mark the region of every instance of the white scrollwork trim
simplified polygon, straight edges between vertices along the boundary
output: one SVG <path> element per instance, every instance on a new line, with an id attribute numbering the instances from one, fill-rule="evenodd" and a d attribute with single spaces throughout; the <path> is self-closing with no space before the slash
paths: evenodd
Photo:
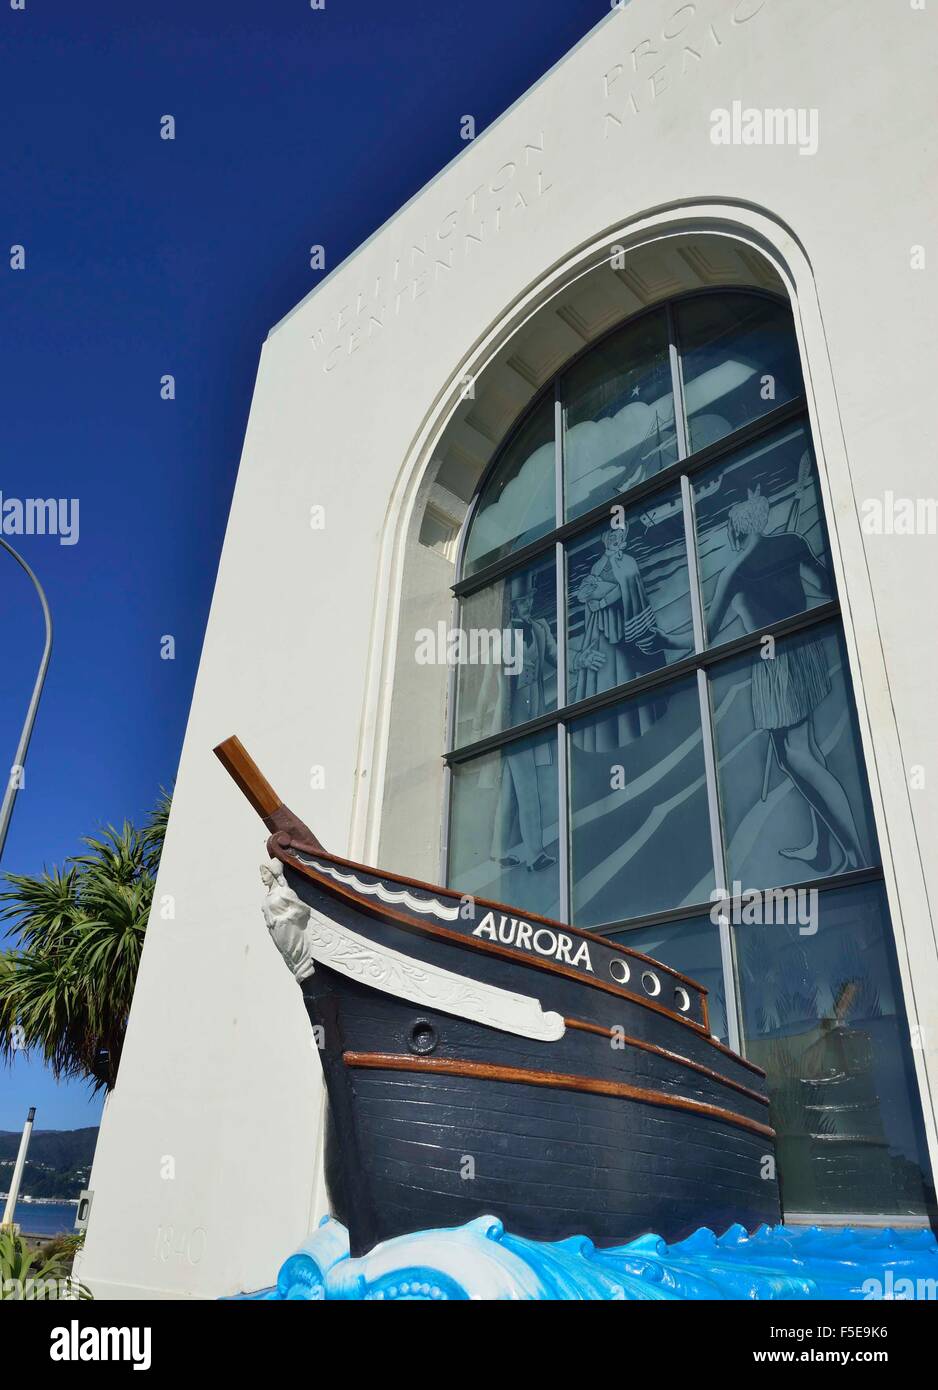
<path id="1" fill-rule="evenodd" d="M 390 904 L 402 904 L 411 910 L 423 913 L 433 913 L 445 920 L 454 921 L 458 919 L 460 910 L 458 906 L 448 907 L 435 898 L 417 898 L 407 890 L 391 890 L 381 881 L 370 884 L 363 883 L 357 876 L 351 873 L 343 873 L 334 867 L 312 859 L 306 859 L 316 870 L 352 887 L 357 891 L 368 896 L 375 896 Z"/>
<path id="2" fill-rule="evenodd" d="M 310 953 L 317 962 L 366 985 L 418 1005 L 434 1008 L 511 1033 L 543 1041 L 556 1041 L 564 1035 L 565 1027 L 561 1014 L 543 1011 L 537 999 L 476 981 L 439 967 L 419 962 L 391 948 L 380 946 L 313 910 L 310 914 L 307 932 Z"/>
<path id="3" fill-rule="evenodd" d="M 508 991 L 411 958 L 391 948 L 378 945 L 305 905 L 286 883 L 280 862 L 275 860 L 260 869 L 268 891 L 262 910 L 273 940 L 295 978 L 301 981 L 313 972 L 316 961 L 345 976 L 419 1006 L 433 1008 L 510 1033 L 543 1041 L 556 1041 L 564 1035 L 565 1027 L 561 1014 L 544 1011 L 536 998 Z"/>

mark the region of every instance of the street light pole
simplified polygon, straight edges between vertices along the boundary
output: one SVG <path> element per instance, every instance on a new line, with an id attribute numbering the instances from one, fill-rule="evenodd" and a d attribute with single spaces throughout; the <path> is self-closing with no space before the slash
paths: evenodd
<path id="1" fill-rule="evenodd" d="M 9 552 L 30 578 L 37 592 L 42 609 L 45 625 L 45 645 L 13 764 L 9 774 L 0 812 L 0 858 L 3 851 L 14 804 L 19 786 L 42 690 L 51 655 L 52 641 L 52 621 L 47 599 L 38 578 L 22 556 L 0 535 L 0 546 Z"/>
<path id="2" fill-rule="evenodd" d="M 11 1180 L 2 1222 L 0 1228 L 13 1226 L 16 1208 L 36 1111 L 35 1107 L 30 1107 L 22 1134 L 18 1153 Z"/>

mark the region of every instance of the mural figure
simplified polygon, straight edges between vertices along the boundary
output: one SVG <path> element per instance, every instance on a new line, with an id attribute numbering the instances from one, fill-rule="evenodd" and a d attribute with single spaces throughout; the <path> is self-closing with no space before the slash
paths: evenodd
<path id="1" fill-rule="evenodd" d="M 807 802 L 812 816 L 812 841 L 801 847 L 778 850 L 784 858 L 802 861 L 819 874 L 858 868 L 864 858 L 854 817 L 845 789 L 828 766 L 815 734 L 813 712 L 831 691 L 831 679 L 822 641 L 801 640 L 783 644 L 770 660 L 757 656 L 751 668 L 751 697 L 754 726 L 770 735 L 762 799 L 767 795 L 772 752 L 780 768 Z M 719 631 L 732 608 L 748 632 L 757 631 L 786 616 L 806 611 L 808 585 L 823 599 L 828 599 L 829 574 L 803 537 L 793 529 L 799 503 L 795 501 L 787 530 L 766 534 L 771 505 L 758 486 L 728 510 L 727 534 L 732 556 L 720 575 L 708 614 L 711 636 Z M 799 493 L 806 484 L 805 459 L 799 474 Z"/>
<path id="2" fill-rule="evenodd" d="M 473 725 L 478 737 L 532 720 L 554 705 L 546 693 L 546 682 L 557 666 L 557 645 L 547 619 L 533 616 L 536 587 L 534 574 L 516 576 L 509 582 L 510 614 L 506 628 L 522 633 L 523 655 L 520 672 L 513 674 L 504 663 L 486 666 Z M 551 747 L 546 743 L 509 748 L 502 751 L 491 852 L 492 858 L 508 869 L 524 864 L 529 871 L 539 871 L 554 865 L 557 861 L 544 848 L 544 817 L 538 782 L 538 767 L 551 764 Z"/>
<path id="3" fill-rule="evenodd" d="M 618 686 L 665 664 L 665 650 L 690 651 L 690 642 L 660 629 L 645 588 L 639 564 L 628 549 L 629 525 L 613 526 L 602 535 L 603 554 L 593 565 L 576 592 L 576 600 L 584 606 L 584 631 L 581 645 L 572 662 L 576 677 L 574 697 L 577 701 Z M 576 736 L 580 740 L 595 738 L 596 747 L 587 751 L 604 751 L 621 746 L 640 736 L 662 712 L 662 702 L 641 701 L 636 708 L 625 710 L 616 717 L 617 735 L 601 724 Z"/>

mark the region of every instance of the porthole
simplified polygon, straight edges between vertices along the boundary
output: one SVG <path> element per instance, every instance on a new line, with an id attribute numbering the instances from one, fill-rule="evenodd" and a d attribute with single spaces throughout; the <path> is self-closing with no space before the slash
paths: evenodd
<path id="1" fill-rule="evenodd" d="M 622 957 L 616 957 L 609 962 L 609 973 L 614 980 L 621 984 L 625 984 L 630 978 L 630 969 L 628 964 Z"/>
<path id="2" fill-rule="evenodd" d="M 648 994 L 653 997 L 659 995 L 661 990 L 661 983 L 659 978 L 651 971 L 645 971 L 642 976 L 642 983 L 643 987 Z"/>
<path id="3" fill-rule="evenodd" d="M 437 1031 L 428 1020 L 419 1020 L 411 1027 L 408 1043 L 410 1050 L 417 1055 L 426 1055 L 435 1050 L 439 1040 Z"/>
<path id="4" fill-rule="evenodd" d="M 690 1007 L 690 998 L 688 992 L 682 987 L 675 987 L 674 995 L 675 1003 L 679 1011 L 685 1013 L 689 1011 Z"/>

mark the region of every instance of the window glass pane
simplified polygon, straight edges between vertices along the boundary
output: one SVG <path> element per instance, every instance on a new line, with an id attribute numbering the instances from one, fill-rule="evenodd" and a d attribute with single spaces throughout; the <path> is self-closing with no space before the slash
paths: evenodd
<path id="1" fill-rule="evenodd" d="M 549 393 L 507 444 L 484 487 L 472 519 L 463 558 L 463 575 L 472 574 L 541 537 L 554 528 L 556 521 L 556 493 L 553 395 Z"/>
<path id="2" fill-rule="evenodd" d="M 568 547 L 567 556 L 569 699 L 580 700 L 627 682 L 693 651 L 693 639 L 686 551 L 680 489 L 658 495 L 653 501 L 619 512 Z"/>
<path id="3" fill-rule="evenodd" d="M 589 926 L 708 900 L 714 881 L 697 686 L 695 678 L 684 678 L 649 695 L 638 696 L 571 723 L 569 756 L 571 784 L 571 851 L 573 922 L 580 926 Z"/>
<path id="4" fill-rule="evenodd" d="M 833 597 L 834 585 L 814 460 L 806 427 L 800 424 L 774 431 L 754 445 L 733 454 L 696 477 L 694 491 L 699 560 L 706 622 L 710 643 L 724 641 L 815 607 Z"/>
<path id="5" fill-rule="evenodd" d="M 773 656 L 762 657 L 762 649 L 720 664 L 711 675 L 711 694 L 718 755 L 718 772 L 728 874 L 745 888 L 778 886 L 871 865 L 879 861 L 843 640 L 834 626 L 825 624 L 811 632 L 777 641 Z"/>
<path id="6" fill-rule="evenodd" d="M 491 898 L 530 912 L 556 917 L 559 909 L 558 842 L 558 799 L 555 731 L 517 741 L 494 752 L 453 767 L 449 855 L 449 885 L 469 894 Z"/>
<path id="7" fill-rule="evenodd" d="M 743 294 L 707 295 L 677 303 L 675 308 L 681 357 L 690 451 L 694 452 L 799 395 L 803 388 L 796 338 L 789 308 L 763 297 Z"/>
<path id="8" fill-rule="evenodd" d="M 568 372 L 562 381 L 565 439 L 565 503 L 567 518 L 579 515 L 659 471 L 677 458 L 672 388 L 666 320 L 664 312 L 649 313 L 601 343 Z"/>
<path id="9" fill-rule="evenodd" d="M 710 1032 L 722 1041 L 727 1041 L 725 996 L 718 927 L 707 917 L 698 916 L 651 926 L 644 926 L 613 934 L 610 938 L 631 949 L 642 953 L 686 975 L 707 989 L 710 1027 Z"/>
<path id="10" fill-rule="evenodd" d="M 788 1212 L 924 1215 L 927 1162 L 909 1044 L 909 1031 L 896 976 L 890 923 L 883 885 L 876 883 L 818 892 L 815 919 L 807 930 L 789 924 L 735 926 L 746 1056 L 767 1070 L 784 1208 Z"/>
<path id="11" fill-rule="evenodd" d="M 466 597 L 460 605 L 460 649 L 457 654 L 456 747 L 495 734 L 554 709 L 557 703 L 556 602 L 555 566 L 553 550 L 546 559 L 541 559 Z"/>

